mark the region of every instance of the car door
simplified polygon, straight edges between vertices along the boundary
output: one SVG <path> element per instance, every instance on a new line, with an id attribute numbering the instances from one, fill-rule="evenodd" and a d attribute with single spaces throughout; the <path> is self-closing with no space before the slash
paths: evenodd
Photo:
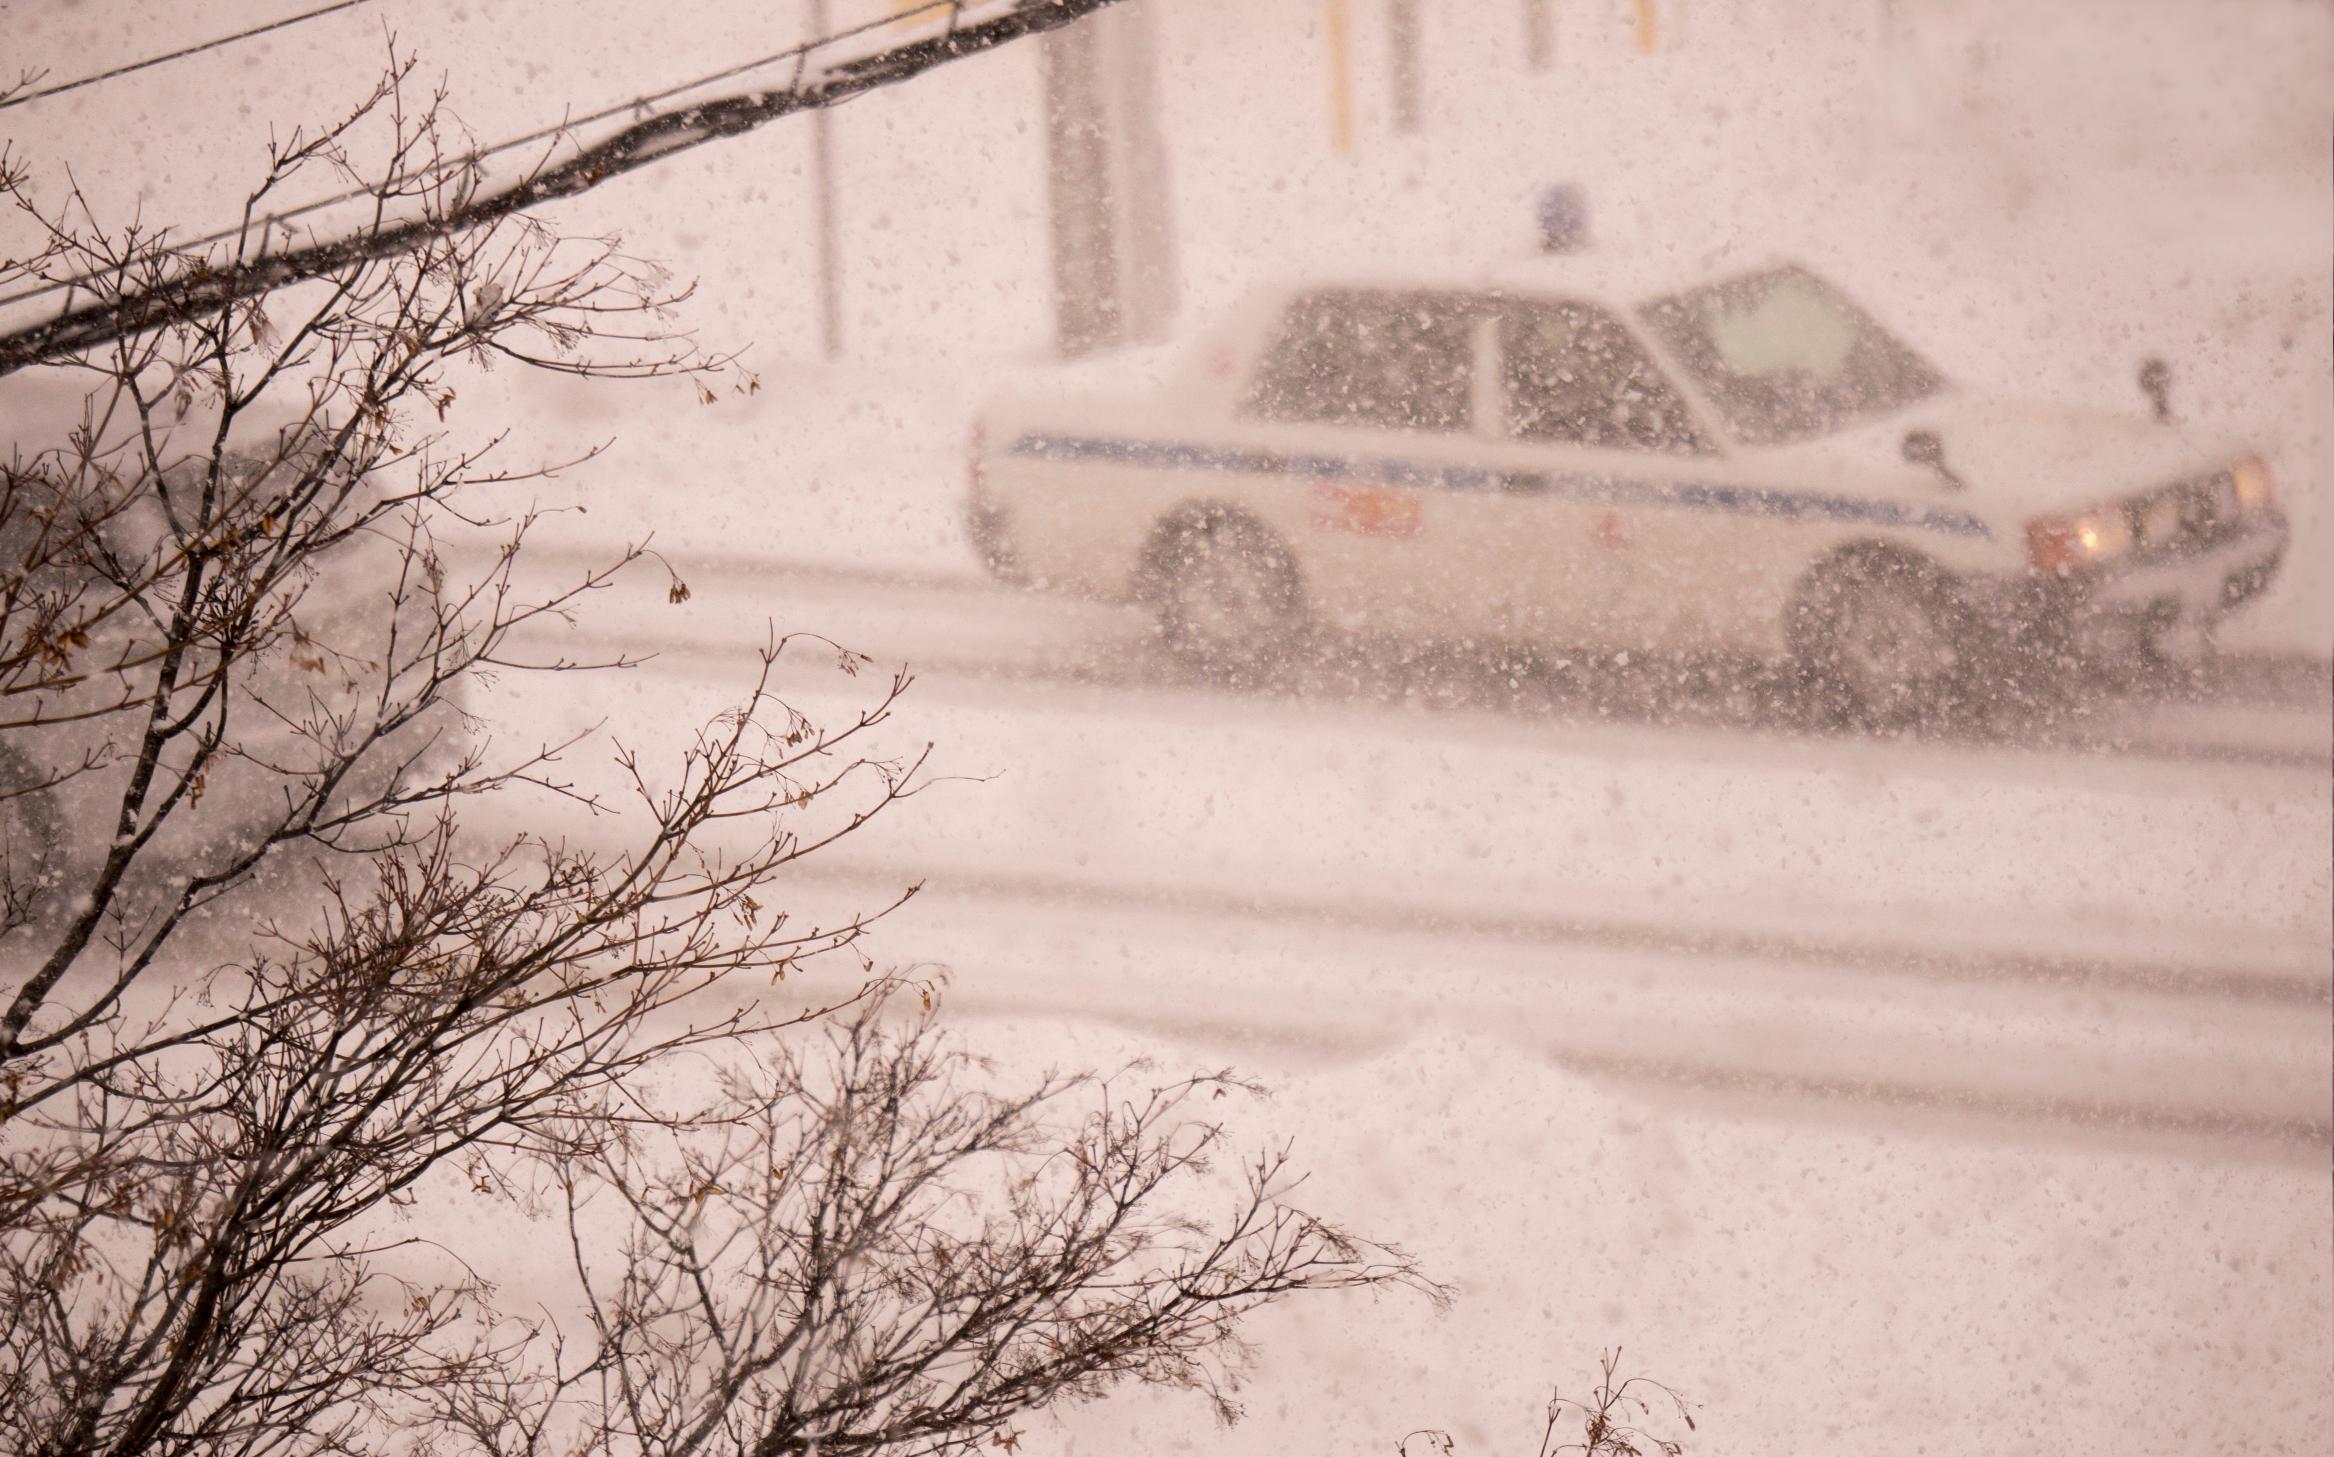
<path id="1" fill-rule="evenodd" d="M 1501 636 L 1506 602 L 1501 502 L 1480 456 L 1478 361 L 1490 303 L 1478 295 L 1451 291 L 1339 288 L 1303 295 L 1290 304 L 1239 407 L 1241 442 L 1278 472 L 1270 525 L 1291 543 L 1313 614 L 1340 628 L 1430 637 Z"/>
<path id="2" fill-rule="evenodd" d="M 1717 451 L 1712 437 L 1642 345 L 1608 311 L 1577 300 L 1520 299 L 1501 304 L 1494 328 L 1500 420 L 1491 459 L 1516 523 L 1509 613 L 1520 636 L 1537 642 L 1618 648 L 1670 646 L 1682 601 L 1693 596 L 1701 563 L 1679 559 L 1666 545 L 1670 517 L 1690 500 Z"/>

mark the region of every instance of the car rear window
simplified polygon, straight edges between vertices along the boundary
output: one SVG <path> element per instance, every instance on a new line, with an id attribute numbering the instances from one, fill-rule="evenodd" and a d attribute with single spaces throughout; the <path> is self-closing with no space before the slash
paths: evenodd
<path id="1" fill-rule="evenodd" d="M 1472 425 L 1472 323 L 1481 310 L 1472 300 L 1442 294 L 1340 290 L 1310 294 L 1290 306 L 1251 386 L 1245 411 L 1257 418 L 1430 431 L 1464 431 Z"/>

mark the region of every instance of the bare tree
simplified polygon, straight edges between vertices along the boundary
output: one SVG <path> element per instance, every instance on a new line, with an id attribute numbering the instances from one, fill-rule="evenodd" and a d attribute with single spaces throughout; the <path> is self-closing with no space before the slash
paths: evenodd
<path id="1" fill-rule="evenodd" d="M 567 239 L 520 215 L 465 212 L 478 180 L 432 95 L 413 100 L 410 61 L 393 61 L 380 87 L 334 126 L 278 144 L 244 216 L 319 172 L 366 189 L 374 230 L 422 222 L 406 248 L 352 251 L 285 288 L 136 314 L 167 283 L 245 273 L 275 245 L 263 225 L 189 254 L 138 228 L 109 232 L 76 193 L 47 205 L 19 160 L 0 166 L 0 192 L 42 231 L 32 256 L 0 267 L 0 280 L 66 278 L 145 324 L 54 368 L 78 409 L 61 441 L 9 442 L 0 474 L 0 1116 L 0 1429 L 37 1454 L 285 1454 L 509 1442 L 492 1415 L 644 1450 L 854 1434 L 861 1445 L 942 1446 L 1125 1375 L 1223 1389 L 1214 1355 L 1241 1310 L 1297 1290 L 1415 1278 L 1399 1256 L 1370 1262 L 1330 1228 L 1278 1211 L 1278 1161 L 1255 1171 L 1244 1215 L 1185 1249 L 1148 1207 L 1215 1139 L 1169 1129 L 1190 1083 L 1076 1134 L 1026 1178 L 979 1189 L 948 1182 L 986 1156 L 1020 1159 L 1038 1148 L 1039 1113 L 1075 1086 L 1054 1081 L 969 1123 L 933 1099 L 948 1062 L 852 1020 L 837 1093 L 816 1093 L 777 1034 L 884 986 L 859 944 L 877 912 L 817 922 L 779 908 L 786 869 L 919 789 L 921 760 L 872 747 L 907 679 L 875 680 L 855 716 L 818 725 L 778 696 L 798 664 L 864 661 L 811 637 L 775 638 L 734 710 L 706 724 L 663 771 L 626 755 L 632 831 L 619 848 L 586 848 L 457 813 L 541 793 L 613 810 L 563 778 L 561 743 L 505 756 L 459 711 L 458 687 L 483 675 L 592 667 L 521 651 L 526 627 L 564 614 L 643 548 L 544 596 L 524 596 L 515 572 L 534 515 L 505 501 L 532 474 L 445 433 L 462 371 L 498 361 L 598 375 L 689 375 L 707 398 L 754 382 L 674 329 L 681 290 L 609 239 Z M 555 1338 L 500 1311 L 495 1245 L 470 1211 L 595 1186 L 626 1200 L 635 1221 L 614 1295 L 575 1224 L 599 1337 L 588 1403 Z M 660 1196 L 713 1167 L 729 1182 L 692 1196 L 742 1232 L 720 1252 L 680 1243 Z M 710 1057 L 730 1070 L 730 1097 L 713 1107 L 660 1107 L 646 1089 Z M 900 1218 L 937 1201 L 987 1220 L 941 1250 L 912 1242 Z M 693 1292 L 682 1277 L 762 1249 L 771 1290 Z M 745 1140 L 773 1149 L 797 1131 L 801 1176 L 742 1179 Z M 839 959 L 836 990 L 775 1005 L 753 990 Z M 797 1305 L 784 1381 L 754 1365 Z M 1157 1315 L 1139 1320 L 1125 1272 L 1152 1269 Z M 929 1291 L 934 1313 L 904 1321 L 881 1291 Z M 900 1106 L 868 1100 L 860 1076 L 900 1087 Z"/>
<path id="2" fill-rule="evenodd" d="M 489 1451 L 635 1454 L 953 1452 L 1017 1440 L 1012 1419 L 1065 1398 L 1095 1396 L 1119 1379 L 1200 1391 L 1228 1422 L 1248 1352 L 1237 1335 L 1244 1314 L 1292 1292 L 1400 1284 L 1440 1298 L 1401 1252 L 1370 1244 L 1296 1208 L 1285 1152 L 1256 1156 L 1223 1209 L 1204 1219 L 1195 1197 L 1225 1194 L 1207 1175 L 1225 1140 L 1221 1125 L 1198 1116 L 1218 1098 L 1255 1091 L 1226 1072 L 1155 1084 L 1140 1066 L 1111 1081 L 1067 1075 L 999 1093 L 974 1059 L 946 1044 L 929 1017 L 888 1028 L 878 1000 L 831 1027 L 815 1060 L 788 1048 L 728 1071 L 721 1100 L 684 1127 L 657 1129 L 663 1150 L 629 1140 L 568 1166 L 561 1183 L 585 1340 L 547 1347 L 550 1364 L 518 1370 L 486 1400 L 467 1387 L 445 1413 Z M 589 1232 L 612 1224 L 630 1231 L 620 1250 Z"/>
<path id="3" fill-rule="evenodd" d="M 1551 1392 L 1535 1457 L 1561 1457 L 1564 1453 L 1585 1457 L 1681 1457 L 1684 1444 L 1638 1424 L 1652 1417 L 1657 1403 L 1691 1432 L 1697 1429 L 1691 1406 L 1676 1389 L 1645 1375 L 1619 1376 L 1621 1351 L 1618 1347 L 1600 1354 L 1598 1376 L 1585 1398 L 1565 1396 L 1560 1386 Z M 1457 1445 L 1447 1430 L 1424 1429 L 1406 1434 L 1397 1445 L 1397 1457 L 1410 1457 L 1414 1441 L 1423 1452 L 1453 1455 Z M 1577 1440 L 1565 1440 L 1577 1430 Z"/>

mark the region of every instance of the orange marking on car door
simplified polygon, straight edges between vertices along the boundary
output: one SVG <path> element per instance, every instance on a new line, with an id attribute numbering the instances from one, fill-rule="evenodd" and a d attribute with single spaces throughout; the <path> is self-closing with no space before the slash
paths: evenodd
<path id="1" fill-rule="evenodd" d="M 1623 521 L 1618 512 L 1608 510 L 1598 518 L 1594 530 L 1595 538 L 1600 545 L 1609 550 L 1622 550 L 1629 544 Z"/>
<path id="2" fill-rule="evenodd" d="M 1311 488 L 1315 523 L 1333 529 L 1379 538 L 1405 540 L 1417 537 L 1423 529 L 1423 506 L 1416 493 L 1389 488 L 1344 485 L 1332 482 L 1320 482 Z"/>

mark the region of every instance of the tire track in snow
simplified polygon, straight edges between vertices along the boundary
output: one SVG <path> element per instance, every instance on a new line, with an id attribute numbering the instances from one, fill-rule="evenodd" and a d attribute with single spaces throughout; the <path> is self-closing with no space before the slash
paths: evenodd
<path id="1" fill-rule="evenodd" d="M 2050 958 L 1986 957 L 1844 941 L 1507 918 L 1414 919 L 1393 908 L 1188 895 L 1035 876 L 934 869 L 898 940 L 930 940 L 958 973 L 944 995 L 954 1009 L 973 1018 L 1101 1020 L 1174 1036 L 1357 1056 L 1438 1025 L 1504 1038 L 1581 1074 L 1675 1096 L 2055 1128 L 2088 1140 L 2124 1135 L 2201 1141 L 2247 1157 L 2320 1157 L 2334 1132 L 2324 1101 L 2326 979 Z M 802 866 L 803 878 L 860 897 L 903 879 L 876 866 Z M 1388 978 L 1384 968 L 1439 962 L 1445 975 Z"/>
<path id="2" fill-rule="evenodd" d="M 1176 913 L 1219 921 L 1242 920 L 1493 941 L 1524 946 L 1580 946 L 1632 952 L 1653 952 L 1713 961 L 1781 963 L 1963 983 L 2016 982 L 2062 989 L 2132 992 L 2309 1009 L 2322 1013 L 2334 1002 L 2334 972 L 2289 966 L 2197 966 L 2170 961 L 1935 948 L 1912 943 L 1764 928 L 1688 927 L 1627 918 L 1485 912 L 1478 908 L 1389 901 L 1229 894 L 1212 888 L 1115 882 L 1026 871 L 844 862 L 839 854 L 791 867 L 789 876 L 866 890 L 918 881 L 949 894 L 1043 906 Z"/>
<path id="3" fill-rule="evenodd" d="M 1744 1099 L 1795 1106 L 1814 1102 L 1866 1112 L 1881 1110 L 2023 1125 L 2051 1125 L 2092 1138 L 2129 1134 L 2170 1137 L 2219 1145 L 2217 1152 L 2261 1155 L 2280 1160 L 2321 1161 L 2334 1134 L 2334 1119 L 2303 1114 L 2268 1114 L 2122 1098 L 2090 1097 L 1903 1080 L 1815 1077 L 1744 1068 L 1585 1052 L 1557 1053 L 1555 1061 L 1585 1076 L 1700 1099 L 1722 1098 L 1738 1112 Z M 2250 1147 L 2229 1149 L 2230 1140 Z"/>
<path id="4" fill-rule="evenodd" d="M 888 664 L 905 663 L 931 690 L 956 695 L 979 683 L 996 688 L 1109 688 L 1124 698 L 1115 711 L 1133 716 L 1155 697 L 1179 703 L 1195 693 L 1230 703 L 1300 702 L 1364 709 L 1421 703 L 1504 718 L 1522 728 L 1588 726 L 1688 732 L 1701 745 L 1712 730 L 1809 742 L 1880 742 L 1808 727 L 1770 705 L 1745 709 L 1718 693 L 1698 694 L 1645 674 L 1605 674 L 1567 692 L 1547 692 L 1544 685 L 1505 695 L 1491 670 L 1429 673 L 1422 687 L 1371 654 L 1341 651 L 1304 666 L 1301 684 L 1235 691 L 1202 681 L 1165 658 L 1142 617 L 1128 609 L 1000 587 L 982 578 L 871 566 L 700 559 L 686 573 L 707 611 L 699 618 L 646 606 L 628 613 L 624 631 L 592 633 L 605 643 L 679 662 L 725 656 L 744 647 L 759 618 L 738 611 L 740 596 L 783 611 L 786 625 L 809 627 Z M 1911 736 L 1912 744 L 2007 759 L 2055 754 L 2236 764 L 2324 771 L 2334 757 L 2334 703 L 2330 703 L 2327 664 L 2233 657 L 2216 664 L 2212 678 L 2183 695 L 2099 700 L 2074 718 L 2023 734 L 1935 732 Z M 542 555 L 571 569 L 591 558 L 562 547 Z M 630 590 L 665 592 L 644 575 Z"/>

